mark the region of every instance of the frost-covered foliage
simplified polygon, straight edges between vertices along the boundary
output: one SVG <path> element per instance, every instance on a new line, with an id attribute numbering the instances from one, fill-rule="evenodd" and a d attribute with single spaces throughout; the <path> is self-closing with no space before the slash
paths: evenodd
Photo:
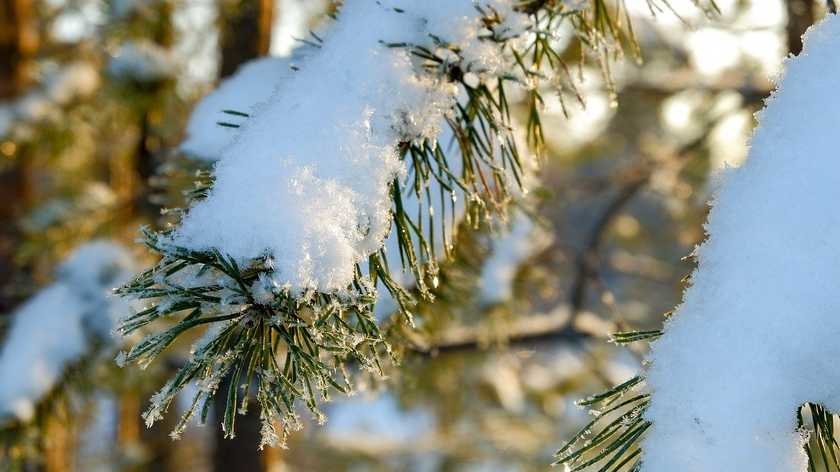
<path id="1" fill-rule="evenodd" d="M 378 249 L 390 228 L 391 214 L 390 185 L 406 175 L 398 154 L 400 143 L 433 142 L 440 131 L 445 113 L 451 111 L 457 90 L 443 73 L 417 74 L 408 48 L 385 48 L 380 41 L 395 44 L 423 44 L 430 35 L 446 38 L 462 33 L 476 42 L 480 18 L 475 14 L 471 1 L 457 7 L 436 5 L 428 12 L 415 12 L 410 4 L 401 13 L 368 1 L 348 4 L 320 52 L 302 61 L 301 72 L 280 83 L 277 94 L 260 110 L 257 118 L 246 123 L 236 142 L 223 155 L 215 170 L 216 182 L 207 199 L 192 207 L 173 237 L 173 243 L 197 250 L 220 248 L 241 263 L 256 258 L 270 256 L 277 285 L 290 284 L 293 290 L 312 289 L 322 291 L 344 290 L 353 281 L 354 267 Z M 478 51 L 464 39 L 452 38 L 482 68 L 493 67 L 500 58 Z M 383 24 L 381 28 L 360 30 L 357 26 L 368 20 Z M 448 11 L 447 22 L 427 15 Z M 319 80 L 306 73 L 318 70 Z"/>
<path id="2" fill-rule="evenodd" d="M 92 343 L 109 343 L 114 323 L 131 308 L 126 301 L 112 295 L 112 289 L 130 278 L 137 265 L 124 248 L 109 242 L 93 242 L 78 248 L 59 268 L 55 282 L 38 293 L 15 312 L 0 355 L 0 421 L 14 419 L 21 421 L 30 420 L 40 399 L 50 392 L 63 375 L 66 368 L 88 354 Z"/>
<path id="3" fill-rule="evenodd" d="M 641 376 L 585 403 L 606 406 L 600 411 L 601 431 L 575 438 L 583 444 L 573 449 L 574 441 L 560 451 L 561 461 L 575 471 L 596 463 L 600 470 L 619 470 L 614 464 L 641 461 L 638 470 L 645 472 L 687 471 L 794 472 L 813 470 L 821 464 L 838 467 L 832 417 L 827 410 L 840 411 L 840 381 L 835 374 L 838 297 L 834 285 L 839 276 L 837 242 L 840 238 L 840 225 L 834 205 L 840 186 L 833 127 L 840 117 L 840 109 L 829 96 L 835 84 L 840 42 L 840 18 L 832 15 L 808 32 L 803 53 L 787 62 L 786 70 L 775 93 L 759 116 L 746 164 L 727 173 L 713 203 L 707 226 L 708 239 L 696 250 L 698 265 L 682 303 L 666 324 L 665 331 L 619 335 L 618 341 L 657 338 L 649 357 L 650 365 L 645 375 L 651 395 L 641 392 Z M 799 410 L 804 403 L 823 405 L 810 407 L 811 421 L 817 425 L 817 449 L 804 447 L 809 435 Z"/>
<path id="4" fill-rule="evenodd" d="M 412 298 L 404 287 L 411 285 L 421 297 L 430 298 L 429 286 L 437 283 L 436 262 L 450 254 L 455 226 L 462 217 L 472 224 L 501 213 L 532 164 L 516 143 L 519 132 L 537 149 L 542 144 L 540 83 L 547 81 L 560 87 L 565 70 L 554 40 L 559 26 L 568 20 L 604 58 L 624 36 L 600 0 L 572 7 L 563 2 L 490 0 L 380 1 L 345 1 L 334 23 L 289 72 L 280 59 L 268 59 L 248 66 L 198 107 L 205 116 L 193 117 L 184 150 L 215 162 L 212 185 L 194 191 L 195 201 L 176 228 L 160 233 L 145 232 L 146 245 L 163 256 L 160 262 L 121 289 L 122 295 L 155 301 L 151 307 L 125 319 L 120 328 L 125 335 L 161 319 L 173 322 L 167 330 L 151 335 L 119 357 L 119 361 L 147 364 L 182 333 L 198 326 L 211 325 L 184 368 L 154 397 L 145 418 L 149 424 L 162 417 L 183 387 L 194 380 L 200 386 L 193 405 L 174 432 L 176 436 L 195 412 L 204 416 L 223 376 L 232 376 L 222 423 L 227 435 L 233 435 L 235 412 L 247 408 L 249 388 L 255 388 L 263 419 L 263 444 L 274 444 L 299 423 L 294 406 L 301 399 L 320 420 L 316 397 L 327 398 L 331 388 L 348 393 L 352 388 L 343 373 L 345 360 L 377 372 L 381 354 L 391 352 L 373 314 L 375 300 L 384 292 L 408 320 Z M 523 95 L 529 115 L 523 131 L 512 120 L 508 94 Z"/>

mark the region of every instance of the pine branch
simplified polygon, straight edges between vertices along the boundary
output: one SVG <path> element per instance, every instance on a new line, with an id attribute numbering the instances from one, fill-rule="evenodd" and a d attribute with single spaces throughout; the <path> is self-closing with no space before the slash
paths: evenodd
<path id="1" fill-rule="evenodd" d="M 570 472 L 588 471 L 599 472 L 638 471 L 641 466 L 640 444 L 645 433 L 652 423 L 643 417 L 650 401 L 650 393 L 645 392 L 645 378 L 637 376 L 604 392 L 578 402 L 579 406 L 587 407 L 594 419 L 584 426 L 555 453 L 557 459 L 554 465 L 562 465 Z M 814 403 L 805 403 L 797 412 L 799 431 L 809 437 L 803 446 L 808 459 L 810 471 L 840 472 L 840 445 L 837 440 L 835 426 L 839 417 L 822 406 Z M 653 331 L 618 333 L 613 335 L 612 340 L 620 345 L 638 341 L 651 342 L 663 334 L 660 330 Z"/>
<path id="2" fill-rule="evenodd" d="M 610 77 L 610 62 L 629 46 L 638 55 L 636 43 L 622 4 L 615 10 L 603 0 L 592 0 L 580 9 L 571 9 L 565 1 L 535 0 L 518 3 L 519 11 L 527 12 L 530 24 L 522 31 L 509 31 L 496 10 L 482 6 L 476 10 L 485 28 L 477 39 L 495 48 L 510 61 L 505 72 L 497 75 L 468 61 L 458 47 L 430 34 L 428 44 L 383 43 L 383 47 L 405 49 L 417 60 L 419 77 L 458 86 L 464 98 L 453 106 L 444 122 L 454 138 L 450 148 L 431 138 L 406 137 L 398 146 L 399 155 L 409 170 L 404 180 L 391 183 L 392 229 L 397 235 L 397 255 L 378 250 L 369 256 L 366 269 L 356 265 L 352 284 L 338 291 L 296 290 L 273 279 L 273 258 L 266 255 L 243 263 L 224 253 L 224 248 L 198 251 L 172 243 L 171 230 L 158 233 L 143 230 L 143 243 L 162 258 L 157 264 L 118 290 L 119 295 L 147 301 L 149 307 L 124 319 L 119 329 L 124 336 L 137 332 L 150 333 L 117 360 L 122 364 L 133 362 L 144 368 L 188 330 L 206 329 L 204 339 L 195 346 L 188 361 L 153 398 L 145 417 L 149 426 L 165 414 L 179 391 L 192 382 L 199 386 L 191 405 L 172 434 L 176 438 L 195 414 L 206 420 L 213 395 L 224 394 L 228 405 L 221 416 L 225 435 L 234 436 L 236 414 L 245 411 L 254 397 L 262 412 L 263 445 L 281 443 L 288 431 L 300 428 L 295 405 L 303 402 L 319 422 L 324 418 L 318 406 L 334 389 L 345 394 L 353 390 L 346 370 L 349 361 L 371 371 L 380 372 L 383 358 L 391 356 L 391 349 L 373 315 L 378 286 L 391 293 L 406 321 L 411 322 L 412 295 L 391 275 L 391 267 L 401 267 L 411 273 L 419 297 L 430 302 L 437 281 L 438 263 L 450 257 L 459 216 L 456 201 L 464 202 L 466 224 L 477 225 L 493 215 L 502 215 L 515 190 L 522 185 L 525 158 L 518 147 L 508 90 L 514 85 L 527 91 L 527 134 L 530 145 L 539 151 L 543 148 L 540 89 L 545 85 L 573 88 L 574 81 L 553 38 L 567 20 L 577 30 L 579 39 L 588 52 L 595 54 L 605 76 Z M 205 173 L 189 196 L 194 202 L 206 198 L 213 184 L 213 176 Z M 232 379 L 226 392 L 218 392 L 220 380 L 228 375 Z M 250 114 L 227 109 L 226 115 L 251 120 Z M 408 199 L 419 201 L 417 214 L 409 213 Z M 239 119 L 219 123 L 227 127 L 239 126 Z M 451 221 L 451 228 L 437 223 Z"/>
<path id="3" fill-rule="evenodd" d="M 372 315 L 373 294 L 369 286 L 357 286 L 355 296 L 310 292 L 301 297 L 291 296 L 288 288 L 272 286 L 265 275 L 271 263 L 267 260 L 256 261 L 249 268 L 241 269 L 235 261 L 216 251 L 195 251 L 162 243 L 161 235 L 145 230 L 145 245 L 165 256 L 158 264 L 118 290 L 119 294 L 140 299 L 160 299 L 165 301 L 125 318 L 119 328 L 121 334 L 128 335 L 158 320 L 177 320 L 166 330 L 150 335 L 117 358 L 119 363 L 136 362 L 143 368 L 185 331 L 204 325 L 213 325 L 208 338 L 196 346 L 190 359 L 152 400 L 152 404 L 144 416 L 149 426 L 163 416 L 180 390 L 190 382 L 198 382 L 199 391 L 173 433 L 176 438 L 199 409 L 202 420 L 206 418 L 211 399 L 224 375 L 232 374 L 233 378 L 226 395 L 228 400 L 222 426 L 229 437 L 234 434 L 235 412 L 247 410 L 249 397 L 247 393 L 252 383 L 257 385 L 256 397 L 262 411 L 265 444 L 281 443 L 288 431 L 300 427 L 293 405 L 301 400 L 319 420 L 324 416 L 317 407 L 318 399 L 328 399 L 331 387 L 347 394 L 351 390 L 342 363 L 351 356 L 365 369 L 381 372 L 380 355 L 389 350 Z M 275 431 L 273 419 L 281 420 L 283 431 Z"/>

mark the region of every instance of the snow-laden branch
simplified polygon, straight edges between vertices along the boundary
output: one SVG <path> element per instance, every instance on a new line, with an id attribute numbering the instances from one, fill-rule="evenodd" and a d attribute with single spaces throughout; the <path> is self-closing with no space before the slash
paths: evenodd
<path id="1" fill-rule="evenodd" d="M 835 91 L 840 71 L 840 17 L 831 16 L 807 33 L 804 52 L 787 63 L 787 70 L 759 120 L 746 164 L 727 173 L 707 223 L 708 240 L 697 250 L 698 266 L 683 302 L 666 326 L 664 336 L 653 345 L 648 381 L 654 395 L 645 416 L 653 424 L 643 444 L 643 472 L 703 471 L 780 472 L 806 471 L 807 459 L 802 448 L 805 437 L 797 428 L 797 411 L 804 402 L 820 403 L 836 411 L 840 408 L 840 382 L 836 366 L 840 300 L 836 286 L 840 276 L 840 222 L 836 202 L 840 192 L 840 166 L 836 128 L 840 118 L 840 110 Z"/>
<path id="2" fill-rule="evenodd" d="M 80 247 L 59 267 L 55 282 L 42 290 L 20 307 L 14 314 L 0 354 L 0 424 L 10 419 L 27 421 L 32 418 L 39 400 L 53 389 L 63 376 L 67 368 L 91 352 L 91 345 L 111 342 L 111 332 L 116 321 L 130 309 L 128 302 L 112 295 L 112 289 L 127 280 L 136 268 L 136 263 L 124 248 L 108 242 L 93 242 Z"/>
<path id="3" fill-rule="evenodd" d="M 558 462 L 570 470 L 665 472 L 802 472 L 837 465 L 834 412 L 840 411 L 840 378 L 836 373 L 839 296 L 835 287 L 840 271 L 840 221 L 834 203 L 840 193 L 840 166 L 837 162 L 836 124 L 840 119 L 840 107 L 833 93 L 840 65 L 837 54 L 840 43 L 840 17 L 830 15 L 806 34 L 804 52 L 786 62 L 786 71 L 758 119 L 746 164 L 723 175 L 706 226 L 708 238 L 695 252 L 698 264 L 682 302 L 662 330 L 617 333 L 612 340 L 619 344 L 654 340 L 647 372 L 578 403 L 592 409 L 595 418 L 557 452 Z"/>
<path id="4" fill-rule="evenodd" d="M 145 231 L 145 245 L 162 256 L 160 262 L 121 288 L 119 293 L 153 303 L 122 321 L 119 330 L 127 335 L 159 320 L 169 320 L 169 328 L 150 334 L 118 359 L 145 366 L 187 330 L 211 326 L 204 341 L 194 349 L 186 365 L 155 395 L 145 416 L 149 424 L 161 418 L 184 386 L 194 381 L 199 387 L 193 403 L 174 430 L 176 437 L 194 414 L 206 411 L 224 376 L 231 376 L 222 421 L 226 435 L 234 435 L 234 415 L 247 407 L 251 385 L 263 415 L 263 445 L 281 442 L 288 431 L 301 426 L 295 408 L 301 400 L 320 421 L 319 398 L 327 399 L 331 390 L 352 391 L 344 363 L 351 359 L 361 368 L 381 373 L 381 357 L 393 354 L 373 310 L 394 307 L 409 320 L 412 297 L 405 289 L 413 285 L 421 298 L 432 299 L 429 287 L 437 283 L 437 261 L 452 253 L 454 226 L 461 220 L 475 224 L 501 212 L 520 187 L 526 189 L 534 167 L 533 156 L 520 152 L 520 142 L 542 145 L 540 83 L 563 87 L 569 79 L 555 36 L 569 22 L 606 61 L 626 36 L 600 0 L 573 7 L 561 2 L 493 0 L 375 1 L 345 1 L 329 31 L 319 35 L 291 72 L 281 60 L 269 59 L 250 64 L 203 102 L 190 122 L 185 152 L 215 162 L 211 180 L 190 193 L 195 202 L 175 229 L 157 233 Z M 517 125 L 508 95 L 525 102 L 525 125 Z"/>
<path id="5" fill-rule="evenodd" d="M 436 139 L 455 100 L 457 87 L 440 76 L 418 74 L 416 62 L 408 48 L 386 47 L 382 44 L 429 44 L 432 36 L 458 45 L 465 56 L 487 70 L 499 61 L 497 47 L 487 48 L 478 38 L 481 19 L 471 2 L 428 2 L 358 2 L 347 2 L 321 50 L 303 60 L 298 73 L 291 73 L 278 85 L 275 94 L 244 123 L 236 141 L 225 151 L 215 169 L 216 182 L 208 198 L 192 207 L 171 241 L 194 250 L 217 248 L 244 264 L 255 258 L 270 256 L 277 285 L 289 284 L 293 290 L 312 289 L 329 292 L 346 288 L 353 281 L 354 267 L 380 248 L 391 224 L 390 185 L 407 174 L 398 154 L 399 144 Z"/>

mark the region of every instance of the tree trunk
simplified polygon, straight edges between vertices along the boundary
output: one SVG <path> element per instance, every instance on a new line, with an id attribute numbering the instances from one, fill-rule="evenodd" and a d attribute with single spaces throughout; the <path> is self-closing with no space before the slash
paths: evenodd
<path id="1" fill-rule="evenodd" d="M 223 78 L 233 74 L 242 63 L 268 53 L 271 39 L 271 30 L 274 13 L 274 0 L 229 0 L 222 3 L 222 19 L 220 44 L 221 52 L 220 76 Z"/>
<path id="2" fill-rule="evenodd" d="M 156 129 L 155 116 L 162 116 L 164 98 L 172 93 L 174 80 L 163 80 L 138 87 L 138 92 L 145 95 L 137 109 L 137 137 L 133 150 L 126 158 L 112 164 L 112 186 L 123 204 L 121 219 L 131 227 L 136 226 L 134 219 L 139 216 L 144 219 L 144 223 L 155 225 L 156 221 L 160 214 L 161 205 L 153 203 L 149 181 L 156 173 L 160 162 L 160 149 L 159 134 Z M 149 38 L 164 49 L 170 49 L 174 43 L 175 35 L 173 20 L 173 1 L 158 2 L 155 18 L 148 24 L 143 24 L 149 32 Z"/>
<path id="3" fill-rule="evenodd" d="M 788 23 L 786 28 L 788 49 L 791 54 L 797 55 L 801 52 L 803 44 L 802 40 L 802 36 L 807 29 L 814 23 L 815 17 L 815 0 L 787 0 Z"/>
<path id="4" fill-rule="evenodd" d="M 0 0 L 0 99 L 15 97 L 29 85 L 32 75 L 32 60 L 38 45 L 37 31 L 33 22 L 33 10 L 31 0 Z"/>
<path id="5" fill-rule="evenodd" d="M 242 63 L 268 53 L 274 12 L 273 8 L 274 0 L 232 0 L 223 2 L 221 18 L 223 22 L 221 26 L 221 56 L 220 77 L 226 77 L 232 74 Z M 225 408 L 227 386 L 229 380 L 225 379 L 222 383 L 214 400 L 214 408 L 217 419 L 215 431 L 215 448 L 213 470 L 218 472 L 235 470 L 239 472 L 259 472 L 265 469 L 258 447 L 260 436 L 259 412 L 254 404 L 246 415 L 236 417 L 236 437 L 226 440 L 219 424 Z"/>
<path id="6" fill-rule="evenodd" d="M 77 448 L 77 432 L 71 416 L 71 410 L 65 400 L 61 400 L 53 413 L 46 421 L 45 430 L 41 438 L 43 445 L 43 472 L 61 472 L 75 469 L 74 454 Z"/>
<path id="7" fill-rule="evenodd" d="M 14 262 L 15 251 L 20 238 L 17 222 L 18 218 L 31 201 L 31 173 L 20 146 L 10 141 L 5 141 L 0 135 L 0 314 L 9 312 L 22 298 L 20 292 L 14 283 L 18 272 Z M 34 56 L 38 46 L 38 36 L 33 19 L 33 10 L 31 0 L 0 0 L 0 101 L 11 99 L 23 93 L 30 84 L 33 73 Z"/>
<path id="8" fill-rule="evenodd" d="M 220 423 L 224 414 L 230 377 L 228 377 L 221 383 L 214 400 L 213 406 L 216 417 L 214 422 L 215 434 L 215 447 L 213 459 L 213 472 L 227 472 L 231 471 L 244 472 L 259 472 L 264 470 L 262 456 L 258 448 L 260 440 L 260 421 L 257 406 L 252 403 L 246 415 L 236 415 L 235 424 L 235 438 L 225 439 Z"/>

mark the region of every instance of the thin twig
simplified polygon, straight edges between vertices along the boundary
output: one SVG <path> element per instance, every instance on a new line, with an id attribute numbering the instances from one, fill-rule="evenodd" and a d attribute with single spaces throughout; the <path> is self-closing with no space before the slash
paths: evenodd
<path id="1" fill-rule="evenodd" d="M 540 342 L 562 342 L 570 344 L 580 344 L 595 337 L 592 333 L 581 330 L 572 325 L 569 317 L 565 316 L 561 321 L 554 315 L 548 314 L 523 320 L 527 322 L 520 325 L 511 327 L 507 335 L 497 340 L 496 344 L 506 346 L 527 345 Z M 435 356 L 443 354 L 473 351 L 491 347 L 495 344 L 492 337 L 483 336 L 484 332 L 479 330 L 473 330 L 469 333 L 456 339 L 451 339 L 425 346 L 414 344 L 408 348 L 411 353 L 423 356 Z M 533 318 L 539 318 L 536 322 Z"/>

